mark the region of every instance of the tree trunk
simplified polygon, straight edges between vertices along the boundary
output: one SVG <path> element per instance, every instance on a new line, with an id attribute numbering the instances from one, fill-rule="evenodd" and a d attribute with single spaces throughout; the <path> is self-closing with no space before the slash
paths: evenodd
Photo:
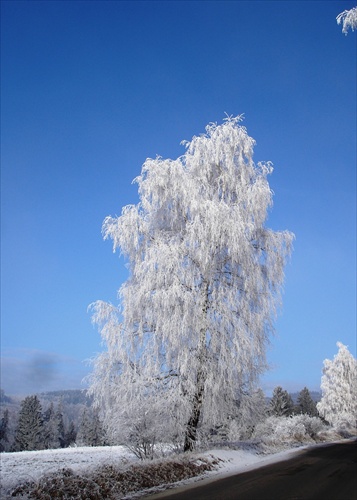
<path id="1" fill-rule="evenodd" d="M 193 450 L 197 435 L 197 429 L 201 413 L 202 406 L 205 386 L 206 376 L 207 353 L 206 336 L 206 328 L 202 328 L 200 334 L 199 347 L 197 357 L 198 361 L 198 365 L 196 381 L 196 390 L 193 397 L 191 414 L 186 427 L 184 446 L 184 452 Z M 205 322 L 209 305 L 209 291 L 208 282 L 205 282 L 204 291 L 204 303 L 202 311 L 203 319 L 203 324 Z"/>
<path id="2" fill-rule="evenodd" d="M 200 368 L 197 376 L 197 380 L 196 391 L 194 395 L 191 415 L 188 421 L 186 429 L 184 445 L 184 452 L 193 450 L 197 435 L 197 429 L 200 417 L 203 398 L 204 391 L 205 375 L 203 369 L 204 368 Z"/>

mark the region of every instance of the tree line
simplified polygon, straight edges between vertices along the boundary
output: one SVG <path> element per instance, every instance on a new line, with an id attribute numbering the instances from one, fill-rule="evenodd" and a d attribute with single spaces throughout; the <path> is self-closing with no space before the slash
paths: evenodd
<path id="1" fill-rule="evenodd" d="M 272 399 L 270 400 L 269 411 L 270 415 L 279 416 L 289 416 L 299 414 L 304 414 L 313 417 L 317 417 L 319 416 L 316 404 L 311 395 L 309 390 L 306 386 L 299 392 L 296 403 L 294 403 L 292 396 L 280 386 L 279 386 L 274 389 Z"/>
<path id="2" fill-rule="evenodd" d="M 98 411 L 84 406 L 78 421 L 69 420 L 65 412 L 61 401 L 55 404 L 51 402 L 44 411 L 41 401 L 37 395 L 26 396 L 22 401 L 18 412 L 11 411 L 6 407 L 0 421 L 0 452 L 9 452 L 64 448 L 72 446 L 100 446 L 106 444 L 105 435 Z M 2 398 L 6 402 L 11 402 L 9 397 L 7 401 Z"/>
<path id="3" fill-rule="evenodd" d="M 83 407 L 79 422 L 70 421 L 65 425 L 64 411 L 62 401 L 55 405 L 52 401 L 43 412 L 41 401 L 37 395 L 26 396 L 22 402 L 17 418 L 16 426 L 11 426 L 9 409 L 5 408 L 0 423 L 0 451 L 10 452 L 65 448 L 72 446 L 101 446 L 111 444 L 106 437 L 98 411 L 89 407 Z M 255 400 L 255 410 L 256 415 L 250 414 L 252 426 L 264 415 L 289 416 L 296 414 L 305 414 L 311 416 L 318 416 L 315 402 L 312 398 L 309 390 L 305 387 L 298 395 L 296 403 L 294 404 L 292 395 L 279 386 L 274 389 L 272 398 L 267 401 L 261 390 Z M 212 429 L 212 435 L 223 440 L 227 437 L 224 429 Z M 11 402 L 11 399 L 3 394 L 2 402 Z"/>

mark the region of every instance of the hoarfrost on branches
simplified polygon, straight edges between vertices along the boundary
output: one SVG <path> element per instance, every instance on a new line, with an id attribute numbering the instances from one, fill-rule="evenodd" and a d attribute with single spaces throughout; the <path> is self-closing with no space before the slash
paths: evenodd
<path id="1" fill-rule="evenodd" d="M 349 10 L 346 10 L 341 13 L 336 17 L 337 23 L 337 24 L 341 24 L 342 22 L 342 31 L 346 36 L 350 28 L 353 32 L 357 27 L 357 7 L 355 7 Z"/>
<path id="2" fill-rule="evenodd" d="M 333 360 L 326 359 L 324 362 L 323 373 L 321 380 L 321 384 L 322 396 L 321 401 L 317 403 L 317 409 L 319 413 L 327 422 L 336 427 L 346 424 L 356 426 L 357 418 L 357 361 L 349 351 L 347 347 L 340 342 L 337 342 L 338 351 Z"/>
<path id="3" fill-rule="evenodd" d="M 252 157 L 255 142 L 240 123 L 241 117 L 229 117 L 221 125 L 211 124 L 206 127 L 206 133 L 185 143 L 186 153 L 175 160 L 161 158 L 147 159 L 135 181 L 138 185 L 140 204 L 125 206 L 120 217 L 107 217 L 103 224 L 103 236 L 113 240 L 114 250 L 119 249 L 129 260 L 130 277 L 119 289 L 120 308 L 100 301 L 93 304 L 93 319 L 99 326 L 107 350 L 95 359 L 91 388 L 96 404 L 104 410 L 105 421 L 112 439 L 130 444 L 130 435 L 138 445 L 138 429 L 144 429 L 142 439 L 147 439 L 149 423 L 151 443 L 158 438 L 183 444 L 186 451 L 192 449 L 196 441 L 216 425 L 223 425 L 236 415 L 241 397 L 254 391 L 258 376 L 266 369 L 265 350 L 271 334 L 284 276 L 284 267 L 291 250 L 293 235 L 289 231 L 275 232 L 264 227 L 268 210 L 272 205 L 272 193 L 266 177 L 273 171 L 271 162 L 254 164 Z"/>

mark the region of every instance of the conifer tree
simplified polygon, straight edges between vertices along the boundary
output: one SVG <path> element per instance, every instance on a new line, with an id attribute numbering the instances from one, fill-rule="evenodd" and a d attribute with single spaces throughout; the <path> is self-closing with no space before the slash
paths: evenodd
<path id="1" fill-rule="evenodd" d="M 45 449 L 54 449 L 59 448 L 59 444 L 58 427 L 53 402 L 51 402 L 49 408 L 44 412 L 43 417 L 43 444 Z"/>
<path id="2" fill-rule="evenodd" d="M 272 398 L 270 402 L 270 414 L 277 416 L 289 416 L 293 414 L 294 408 L 293 402 L 291 397 L 289 393 L 285 389 L 284 391 L 280 385 L 274 389 Z"/>
<path id="3" fill-rule="evenodd" d="M 44 448 L 43 441 L 43 421 L 41 404 L 37 396 L 27 396 L 21 403 L 21 408 L 19 414 L 19 418 L 15 435 L 15 448 L 17 451 L 30 450 L 38 450 Z"/>
<path id="4" fill-rule="evenodd" d="M 103 427 L 102 422 L 99 415 L 99 411 L 96 409 L 94 409 L 88 437 L 88 446 L 103 446 L 105 443 L 105 433 Z"/>
<path id="5" fill-rule="evenodd" d="M 6 408 L 0 422 L 0 452 L 6 451 L 8 445 L 9 439 L 8 435 L 9 429 L 9 410 Z"/>
<path id="6" fill-rule="evenodd" d="M 318 416 L 317 407 L 316 409 L 316 404 L 312 398 L 310 392 L 305 386 L 300 392 L 298 396 L 296 408 L 296 412 L 299 414 L 306 414 L 314 417 Z"/>
<path id="7" fill-rule="evenodd" d="M 56 417 L 57 427 L 59 445 L 61 448 L 65 447 L 65 429 L 64 425 L 63 412 L 62 403 L 61 401 L 58 405 L 55 416 Z"/>
<path id="8" fill-rule="evenodd" d="M 77 437 L 77 433 L 75 429 L 75 426 L 73 421 L 71 421 L 68 428 L 67 432 L 65 434 L 65 441 L 64 446 L 67 447 L 71 446 L 72 445 L 76 442 Z"/>
<path id="9" fill-rule="evenodd" d="M 89 415 L 88 410 L 87 408 L 84 408 L 82 413 L 81 418 L 78 429 L 76 440 L 77 445 L 82 446 L 87 446 L 88 444 L 89 437 L 90 431 L 90 419 Z"/>
<path id="10" fill-rule="evenodd" d="M 101 446 L 105 444 L 105 436 L 101 420 L 100 419 L 98 409 L 90 412 L 86 407 L 83 412 L 78 432 L 77 439 L 77 444 L 84 446 Z"/>

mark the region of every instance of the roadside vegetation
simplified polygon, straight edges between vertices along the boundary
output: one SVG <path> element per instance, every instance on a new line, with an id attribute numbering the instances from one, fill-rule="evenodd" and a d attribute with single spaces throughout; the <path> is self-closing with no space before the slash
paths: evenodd
<path id="1" fill-rule="evenodd" d="M 54 474 L 46 475 L 38 481 L 29 481 L 9 492 L 12 498 L 20 498 L 24 496 L 31 499 L 44 500 L 50 500 L 56 498 L 66 500 L 72 499 L 77 500 L 85 499 L 92 500 L 116 499 L 123 498 L 131 493 L 145 490 L 162 485 L 176 482 L 200 475 L 214 468 L 218 463 L 204 458 L 182 456 L 165 460 L 158 460 L 131 465 L 120 468 L 110 465 L 105 465 L 92 472 L 75 473 L 71 468 L 63 469 Z"/>
<path id="2" fill-rule="evenodd" d="M 175 483 L 195 477 L 204 477 L 208 472 L 226 467 L 215 454 L 216 449 L 241 451 L 258 459 L 263 459 L 272 454 L 297 447 L 335 441 L 356 436 L 356 428 L 346 423 L 339 428 L 330 426 L 319 418 L 302 414 L 287 416 L 269 416 L 254 429 L 249 440 L 227 441 L 206 443 L 200 452 L 192 453 L 176 453 L 172 450 L 164 454 L 163 447 L 161 458 L 140 460 L 136 459 L 125 460 L 120 464 L 108 463 L 76 470 L 71 467 L 71 458 L 68 454 L 68 466 L 51 473 L 44 473 L 41 478 L 26 480 L 14 487 L 2 490 L 2 498 L 9 498 L 47 500 L 58 498 L 63 500 L 78 499 L 99 500 L 110 499 L 117 500 L 132 497 L 139 498 L 155 492 L 169 488 Z M 95 448 L 76 448 L 95 455 Z M 54 450 L 54 453 L 61 453 L 61 450 Z"/>

